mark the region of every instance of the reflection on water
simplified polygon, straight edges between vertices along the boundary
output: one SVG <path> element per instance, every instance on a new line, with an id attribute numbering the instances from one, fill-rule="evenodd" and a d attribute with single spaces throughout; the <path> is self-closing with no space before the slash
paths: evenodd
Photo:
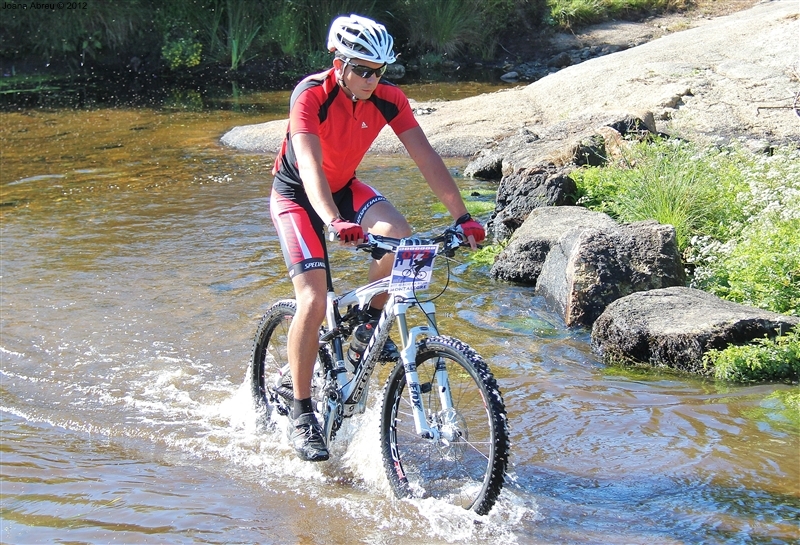
<path id="1" fill-rule="evenodd" d="M 427 501 L 396 501 L 388 490 L 377 446 L 379 377 L 372 382 L 373 403 L 364 416 L 344 426 L 330 462 L 316 465 L 297 462 L 282 432 L 260 429 L 243 380 L 256 322 L 270 301 L 291 293 L 267 209 L 272 157 L 240 153 L 218 147 L 218 137 L 232 126 L 269 118 L 251 111 L 171 109 L 30 110 L 2 114 L 2 281 L 0 419 L 2 442 L 2 542 L 256 543 L 339 542 L 394 543 L 783 543 L 797 541 L 800 512 L 800 432 L 785 420 L 781 402 L 770 395 L 784 386 L 737 387 L 672 375 L 628 373 L 602 366 L 590 350 L 587 332 L 567 329 L 527 288 L 491 281 L 483 269 L 454 264 L 450 286 L 439 303 L 442 328 L 469 341 L 492 365 L 508 406 L 513 445 L 509 483 L 495 509 L 477 525 L 471 514 Z M 371 157 L 360 172 L 410 216 L 417 230 L 434 229 L 447 221 L 424 196 L 426 188 L 406 158 Z M 364 259 L 347 250 L 335 250 L 337 283 L 345 288 L 359 281 Z M 492 186 L 459 178 L 465 188 L 486 189 Z"/>

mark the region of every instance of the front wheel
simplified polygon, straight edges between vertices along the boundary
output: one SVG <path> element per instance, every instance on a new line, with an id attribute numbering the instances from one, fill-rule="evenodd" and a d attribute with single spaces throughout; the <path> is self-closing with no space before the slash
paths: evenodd
<path id="1" fill-rule="evenodd" d="M 386 382 L 381 422 L 381 446 L 386 474 L 397 497 L 432 497 L 472 510 L 482 515 L 488 513 L 496 501 L 503 486 L 508 457 L 509 445 L 507 418 L 503 400 L 492 373 L 479 355 L 465 343 L 450 337 L 438 336 L 423 340 L 418 345 L 416 362 L 420 385 L 420 401 L 428 423 L 435 435 L 433 439 L 421 437 L 416 430 L 403 364 L 399 362 Z"/>

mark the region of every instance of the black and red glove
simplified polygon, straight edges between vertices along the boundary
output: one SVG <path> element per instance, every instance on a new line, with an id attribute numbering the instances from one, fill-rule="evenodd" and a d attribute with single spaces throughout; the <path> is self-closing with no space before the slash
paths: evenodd
<path id="1" fill-rule="evenodd" d="M 457 228 L 461 230 L 468 239 L 471 237 L 477 245 L 485 239 L 485 231 L 483 227 L 480 223 L 472 219 L 471 215 L 467 213 L 457 219 L 455 224 Z"/>
<path id="2" fill-rule="evenodd" d="M 340 218 L 336 218 L 328 225 L 329 239 L 332 241 L 337 239 L 344 243 L 359 242 L 364 239 L 364 233 L 360 224 L 352 223 Z"/>

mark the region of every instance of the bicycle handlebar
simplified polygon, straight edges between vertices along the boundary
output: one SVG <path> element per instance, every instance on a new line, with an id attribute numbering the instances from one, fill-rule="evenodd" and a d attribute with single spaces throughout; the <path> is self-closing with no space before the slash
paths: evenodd
<path id="1" fill-rule="evenodd" d="M 452 255 L 456 249 L 462 246 L 470 246 L 464 234 L 456 228 L 448 227 L 443 233 L 432 238 L 410 237 L 402 239 L 378 235 L 374 235 L 367 233 L 365 242 L 357 246 L 357 249 L 370 252 L 376 249 L 385 250 L 394 253 L 400 245 L 432 245 L 444 243 L 443 253 L 446 255 Z"/>

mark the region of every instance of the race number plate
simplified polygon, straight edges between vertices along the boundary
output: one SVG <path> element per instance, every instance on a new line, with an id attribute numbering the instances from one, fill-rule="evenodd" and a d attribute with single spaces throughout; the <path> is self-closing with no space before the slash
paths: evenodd
<path id="1" fill-rule="evenodd" d="M 403 245 L 398 247 L 395 256 L 389 288 L 389 293 L 410 290 L 422 290 L 428 288 L 432 276 L 433 262 L 438 250 L 438 245 Z"/>

